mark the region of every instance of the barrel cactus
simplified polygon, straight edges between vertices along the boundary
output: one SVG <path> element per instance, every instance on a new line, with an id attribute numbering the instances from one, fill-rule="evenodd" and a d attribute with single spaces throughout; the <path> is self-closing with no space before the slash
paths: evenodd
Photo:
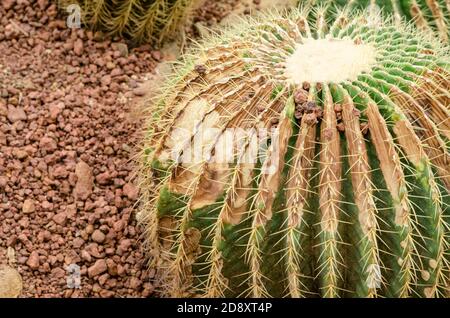
<path id="1" fill-rule="evenodd" d="M 321 5 L 326 6 L 332 11 L 336 7 L 341 8 L 346 7 L 350 10 L 365 8 L 371 8 L 377 10 L 391 16 L 396 23 L 400 23 L 403 18 L 411 21 L 423 32 L 430 34 L 435 34 L 445 43 L 449 43 L 450 31 L 450 0 L 349 0 L 300 0 L 299 3 L 301 6 L 310 5 L 314 6 Z"/>
<path id="2" fill-rule="evenodd" d="M 59 0 L 62 7 L 66 8 L 72 4 L 80 5 L 83 22 L 90 27 L 104 31 L 112 35 L 117 35 L 125 37 L 138 44 L 147 41 L 161 41 L 179 31 L 180 27 L 189 15 L 192 9 L 198 6 L 203 0 L 128 0 L 124 1 L 108 0 Z"/>
<path id="3" fill-rule="evenodd" d="M 449 266 L 450 112 L 450 67 L 447 47 L 423 35 L 412 26 L 374 18 L 368 13 L 357 14 L 343 9 L 332 20 L 320 9 L 296 9 L 289 13 L 270 13 L 261 17 L 247 18 L 229 30 L 205 40 L 198 48 L 187 54 L 163 87 L 161 95 L 149 104 L 149 120 L 141 157 L 142 208 L 138 216 L 146 227 L 146 247 L 156 268 L 163 296 L 223 297 L 445 297 L 449 287 Z"/>

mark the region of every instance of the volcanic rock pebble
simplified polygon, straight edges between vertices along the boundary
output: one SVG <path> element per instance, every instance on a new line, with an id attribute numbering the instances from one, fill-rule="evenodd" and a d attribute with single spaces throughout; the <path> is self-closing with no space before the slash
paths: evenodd
<path id="1" fill-rule="evenodd" d="M 11 105 L 8 108 L 7 119 L 12 123 L 23 120 L 23 121 L 27 120 L 27 116 L 22 107 L 15 107 Z"/>
<path id="2" fill-rule="evenodd" d="M 40 262 L 39 256 L 38 252 L 34 251 L 30 254 L 30 255 L 26 263 L 30 268 L 32 270 L 36 270 L 39 268 Z"/>
<path id="3" fill-rule="evenodd" d="M 92 192 L 93 184 L 93 177 L 92 170 L 88 164 L 81 160 L 76 166 L 75 173 L 77 177 L 77 182 L 75 186 L 74 193 L 75 199 L 86 200 Z"/>
<path id="4" fill-rule="evenodd" d="M 33 200 L 29 199 L 28 199 L 26 200 L 25 200 L 22 206 L 22 212 L 27 214 L 35 211 L 35 204 Z"/>
<path id="5" fill-rule="evenodd" d="M 107 267 L 106 262 L 104 259 L 99 259 L 101 260 L 97 260 L 92 266 L 88 268 L 88 275 L 91 279 L 92 278 L 101 274 L 107 271 Z"/>

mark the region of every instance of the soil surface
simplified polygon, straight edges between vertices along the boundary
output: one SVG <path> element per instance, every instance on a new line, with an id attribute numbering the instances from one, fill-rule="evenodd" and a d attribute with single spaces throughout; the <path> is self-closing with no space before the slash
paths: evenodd
<path id="1" fill-rule="evenodd" d="M 70 29 L 51 0 L 2 0 L 0 4 L 0 269 L 0 279 L 13 270 L 22 275 L 23 287 L 20 297 L 155 297 L 152 281 L 156 270 L 147 268 L 145 256 L 140 246 L 142 230 L 135 222 L 136 205 L 139 194 L 135 182 L 135 167 L 133 159 L 138 147 L 144 119 L 140 115 L 139 102 L 149 86 L 157 86 L 157 66 L 177 56 L 148 45 L 132 49 L 118 39 L 107 39 L 100 33 L 82 29 Z M 238 7 L 245 14 L 250 13 L 249 5 L 260 6 L 261 0 L 250 1 L 243 6 L 239 0 L 207 1 L 195 14 L 185 33 L 187 38 L 200 35 L 203 26 L 212 27 Z"/>

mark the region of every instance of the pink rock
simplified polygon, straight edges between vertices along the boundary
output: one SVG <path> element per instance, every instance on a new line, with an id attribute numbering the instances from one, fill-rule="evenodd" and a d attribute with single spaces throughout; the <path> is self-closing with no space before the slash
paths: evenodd
<path id="1" fill-rule="evenodd" d="M 111 179 L 110 173 L 108 171 L 103 173 L 102 173 L 96 176 L 96 179 L 97 183 L 102 184 L 100 185 L 105 185 L 109 183 Z"/>
<path id="2" fill-rule="evenodd" d="M 107 267 L 106 262 L 104 259 L 100 259 L 95 262 L 95 264 L 88 268 L 88 275 L 91 279 L 92 278 L 101 274 L 102 274 L 107 271 Z"/>
<path id="3" fill-rule="evenodd" d="M 112 70 L 110 74 L 113 77 L 117 76 L 122 75 L 122 70 L 120 68 L 116 68 Z"/>
<path id="4" fill-rule="evenodd" d="M 0 189 L 4 188 L 5 187 L 6 187 L 8 180 L 5 176 L 0 176 Z"/>
<path id="5" fill-rule="evenodd" d="M 43 10 L 48 6 L 49 2 L 49 0 L 38 0 L 37 2 L 41 10 Z"/>
<path id="6" fill-rule="evenodd" d="M 148 88 L 146 86 L 142 85 L 138 87 L 133 90 L 133 94 L 136 96 L 143 96 L 147 94 L 148 90 Z"/>
<path id="7" fill-rule="evenodd" d="M 14 4 L 15 4 L 16 0 L 2 0 L 1 4 L 2 4 L 3 7 L 7 10 L 11 9 Z"/>
<path id="8" fill-rule="evenodd" d="M 125 269 L 122 265 L 118 265 L 117 268 L 117 275 L 120 276 L 124 276 L 126 274 L 126 270 Z"/>
<path id="9" fill-rule="evenodd" d="M 52 152 L 57 149 L 57 143 L 51 138 L 45 136 L 40 139 L 39 146 L 40 148 L 49 152 Z"/>
<path id="10" fill-rule="evenodd" d="M 160 61 L 162 57 L 162 55 L 160 51 L 152 51 L 151 54 L 153 58 L 157 61 Z"/>
<path id="11" fill-rule="evenodd" d="M 38 252 L 34 251 L 30 254 L 30 255 L 26 263 L 32 270 L 37 270 L 39 267 L 40 263 L 39 256 Z"/>
<path id="12" fill-rule="evenodd" d="M 122 43 L 112 43 L 111 46 L 113 49 L 119 52 L 121 57 L 126 57 L 128 54 L 128 48 L 126 44 Z"/>
<path id="13" fill-rule="evenodd" d="M 65 166 L 61 165 L 58 166 L 57 166 L 53 169 L 53 173 L 52 173 L 55 178 L 67 178 L 67 177 L 69 174 L 69 172 Z"/>
<path id="14" fill-rule="evenodd" d="M 25 121 L 27 120 L 27 116 L 22 107 L 15 107 L 11 105 L 8 108 L 7 119 L 12 123 L 14 123 L 18 121 Z"/>
<path id="15" fill-rule="evenodd" d="M 100 244 L 104 242 L 106 237 L 104 233 L 99 230 L 95 230 L 92 235 L 91 237 L 93 241 L 98 243 Z"/>
<path id="16" fill-rule="evenodd" d="M 109 277 L 109 276 L 106 272 L 106 274 L 101 275 L 98 279 L 99 284 L 103 286 L 105 284 Z"/>
<path id="17" fill-rule="evenodd" d="M 100 258 L 104 257 L 99 251 L 97 243 L 92 243 L 87 246 L 86 246 L 85 250 L 92 256 L 96 258 Z"/>
<path id="18" fill-rule="evenodd" d="M 42 201 L 41 204 L 42 209 L 45 211 L 52 211 L 54 207 L 53 203 L 52 203 L 48 201 Z"/>
<path id="19" fill-rule="evenodd" d="M 84 48 L 83 41 L 81 39 L 77 39 L 74 43 L 74 53 L 79 56 L 81 56 L 83 54 Z"/>
<path id="20" fill-rule="evenodd" d="M 75 199 L 86 200 L 92 192 L 94 178 L 93 177 L 92 171 L 88 164 L 81 160 L 76 166 L 75 171 L 77 178 L 77 182 L 75 186 L 74 193 Z"/>
<path id="21" fill-rule="evenodd" d="M 124 239 L 122 240 L 121 240 L 119 244 L 119 248 L 124 252 L 126 252 L 131 246 L 131 241 L 128 239 Z"/>
<path id="22" fill-rule="evenodd" d="M 28 153 L 24 150 L 23 149 L 19 149 L 15 148 L 13 151 L 13 155 L 18 159 L 21 160 L 26 158 L 27 156 L 28 158 Z"/>
<path id="23" fill-rule="evenodd" d="M 65 277 L 66 275 L 66 271 L 63 269 L 59 267 L 58 267 L 51 270 L 51 277 L 55 279 L 60 279 Z"/>
<path id="24" fill-rule="evenodd" d="M 131 289 L 135 289 L 135 290 L 139 288 L 142 285 L 142 281 L 136 277 L 131 277 L 130 282 L 129 281 L 130 287 Z"/>
<path id="25" fill-rule="evenodd" d="M 99 293 L 101 298 L 110 298 L 114 297 L 114 291 L 102 289 Z"/>
<path id="26" fill-rule="evenodd" d="M 144 290 L 142 291 L 142 295 L 143 297 L 147 297 L 151 296 L 154 290 L 153 284 L 152 286 L 150 283 L 148 283 L 144 285 Z"/>
<path id="27" fill-rule="evenodd" d="M 81 257 L 84 261 L 89 262 L 91 262 L 92 258 L 90 254 L 87 251 L 83 250 L 81 252 Z"/>
<path id="28" fill-rule="evenodd" d="M 137 200 L 137 199 L 139 195 L 139 191 L 137 187 L 130 183 L 128 183 L 124 185 L 123 190 L 123 194 L 127 196 L 130 200 Z"/>
<path id="29" fill-rule="evenodd" d="M 57 104 L 53 104 L 49 106 L 49 110 L 50 116 L 51 119 L 55 120 L 62 111 L 64 109 L 64 105 L 63 103 L 59 103 Z"/>
<path id="30" fill-rule="evenodd" d="M 33 213 L 35 210 L 35 205 L 34 201 L 30 199 L 26 199 L 23 204 L 22 207 L 22 212 L 27 214 L 29 213 Z"/>
<path id="31" fill-rule="evenodd" d="M 101 82 L 102 86 L 108 86 L 110 85 L 112 80 L 110 75 L 106 75 L 101 78 Z"/>
<path id="32" fill-rule="evenodd" d="M 78 249 L 82 247 L 81 246 L 86 242 L 81 238 L 79 237 L 74 239 L 72 244 L 74 248 Z"/>
<path id="33" fill-rule="evenodd" d="M 62 212 L 57 214 L 53 217 L 53 221 L 57 224 L 63 226 L 65 225 L 67 220 L 67 216 L 65 212 Z"/>
<path id="34" fill-rule="evenodd" d="M 112 276 L 117 276 L 118 274 L 118 268 L 116 263 L 111 259 L 107 259 L 106 262 L 108 270 L 108 273 Z"/>
<path id="35" fill-rule="evenodd" d="M 7 39 L 14 39 L 18 38 L 21 34 L 19 30 L 14 25 L 10 23 L 4 27 L 4 34 Z"/>
<path id="36" fill-rule="evenodd" d="M 120 219 L 121 220 L 116 221 L 113 226 L 114 231 L 118 233 L 119 232 L 123 231 L 124 227 L 125 229 L 126 223 L 124 220 Z"/>

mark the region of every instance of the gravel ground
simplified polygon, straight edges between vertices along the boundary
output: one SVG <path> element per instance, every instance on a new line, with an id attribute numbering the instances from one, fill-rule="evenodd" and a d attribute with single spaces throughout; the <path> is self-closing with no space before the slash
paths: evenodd
<path id="1" fill-rule="evenodd" d="M 15 251 L 16 263 L 24 283 L 22 296 L 27 297 L 146 297 L 152 295 L 153 287 L 149 282 L 152 272 L 145 269 L 145 261 L 138 243 L 140 231 L 135 222 L 133 207 L 139 192 L 133 183 L 133 163 L 130 159 L 138 139 L 141 123 L 130 110 L 130 101 L 139 85 L 152 71 L 161 55 L 158 51 L 129 52 L 126 45 L 109 41 L 95 41 L 96 34 L 82 30 L 67 29 L 64 21 L 58 20 L 56 8 L 47 1 L 1 1 L 0 10 L 0 261 L 5 264 L 7 246 Z M 81 289 L 67 288 L 67 270 L 72 263 L 80 267 Z"/>
<path id="2" fill-rule="evenodd" d="M 141 229 L 136 225 L 135 216 L 138 191 L 134 183 L 134 167 L 132 159 L 142 126 L 136 99 L 144 94 L 141 83 L 151 78 L 155 68 L 164 58 L 163 54 L 147 45 L 132 51 L 123 43 L 102 39 L 101 34 L 79 29 L 69 29 L 49 0 L 2 0 L 0 6 L 0 265 L 13 265 L 22 276 L 23 286 L 21 297 L 151 297 L 154 291 L 151 281 L 156 271 L 146 269 L 146 262 L 139 243 Z M 211 25 L 220 20 L 236 4 L 236 0 L 221 2 L 211 1 L 197 11 L 195 21 Z M 67 279 L 70 268 L 80 268 L 81 285 L 79 289 L 67 287 Z M 187 36 L 195 35 L 195 28 L 191 28 Z"/>
<path id="3" fill-rule="evenodd" d="M 0 286 L 4 284 L 8 275 L 17 283 L 16 269 L 21 276 L 23 287 L 20 297 L 153 297 L 157 295 L 151 282 L 155 275 L 155 269 L 148 269 L 140 241 L 142 231 L 135 221 L 136 205 L 139 194 L 135 183 L 135 166 L 132 159 L 138 147 L 143 124 L 140 101 L 149 89 L 154 90 L 160 82 L 159 67 L 176 57 L 177 44 L 159 50 L 149 45 L 131 49 L 124 42 L 107 39 L 101 34 L 82 29 L 69 29 L 51 0 L 1 0 L 0 5 Z M 195 12 L 182 41 L 200 35 L 205 29 L 219 23 L 232 12 L 238 14 L 247 14 L 268 2 L 264 0 L 209 0 Z M 68 284 L 69 277 L 80 278 L 80 288 L 71 288 Z M 21 291 L 16 285 L 2 289 L 7 293 Z"/>

